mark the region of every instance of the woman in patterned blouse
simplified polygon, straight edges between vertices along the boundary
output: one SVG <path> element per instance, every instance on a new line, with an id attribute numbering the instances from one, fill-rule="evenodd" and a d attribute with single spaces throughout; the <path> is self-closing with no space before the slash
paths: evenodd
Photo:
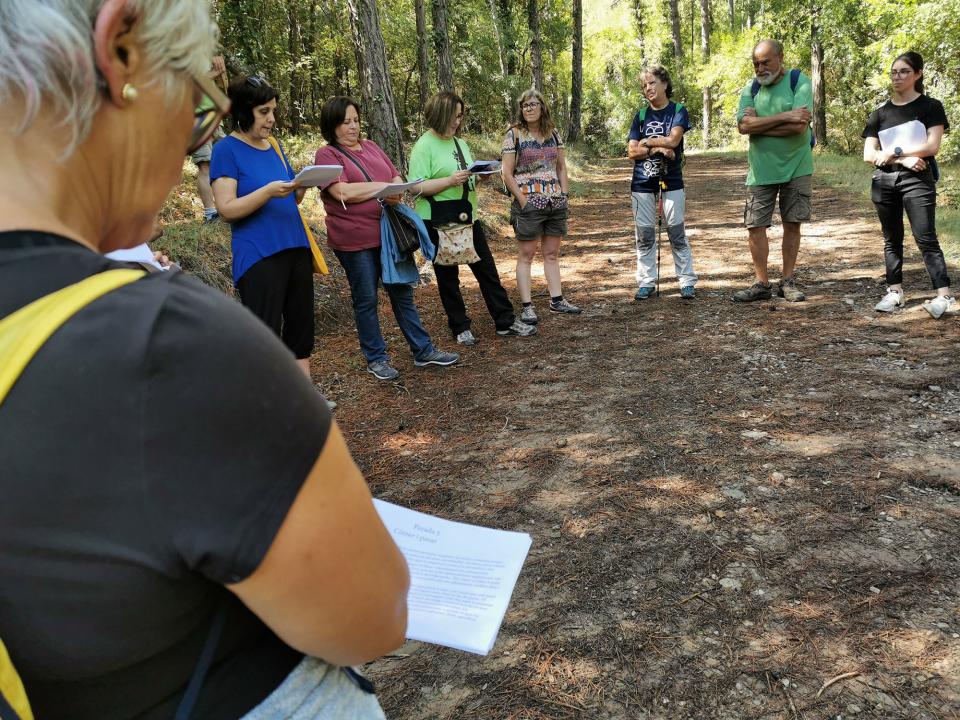
<path id="1" fill-rule="evenodd" d="M 511 220 L 519 246 L 516 277 L 522 305 L 521 321 L 528 324 L 537 324 L 538 317 L 531 301 L 531 265 L 539 242 L 543 258 L 544 272 L 551 298 L 549 309 L 557 313 L 579 314 L 581 310 L 567 301 L 562 294 L 559 263 L 559 246 L 567 230 L 568 182 L 563 145 L 542 94 L 530 88 L 518 98 L 517 121 L 507 132 L 502 147 L 502 171 L 505 184 L 514 199 L 511 206 Z"/>

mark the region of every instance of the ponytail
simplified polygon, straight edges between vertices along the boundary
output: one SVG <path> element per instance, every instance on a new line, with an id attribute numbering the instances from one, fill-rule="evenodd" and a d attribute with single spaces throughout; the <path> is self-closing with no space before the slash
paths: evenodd
<path id="1" fill-rule="evenodd" d="M 922 73 L 924 66 L 924 60 L 920 54 L 912 51 L 908 51 L 900 55 L 894 59 L 893 63 L 901 61 L 909 65 L 914 72 L 918 73 Z M 920 94 L 924 94 L 923 75 L 915 80 L 914 90 Z"/>

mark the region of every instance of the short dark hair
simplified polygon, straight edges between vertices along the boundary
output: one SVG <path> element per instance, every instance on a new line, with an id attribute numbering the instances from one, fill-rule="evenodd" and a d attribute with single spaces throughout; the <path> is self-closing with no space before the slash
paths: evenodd
<path id="1" fill-rule="evenodd" d="M 651 75 L 660 81 L 666 83 L 666 98 L 671 99 L 673 90 L 669 72 L 663 67 L 658 65 L 644 68 L 641 72 L 641 77 L 644 75 Z"/>
<path id="2" fill-rule="evenodd" d="M 458 105 L 465 110 L 464 100 L 458 95 L 449 91 L 441 91 L 430 97 L 424 105 L 424 116 L 427 126 L 440 135 L 445 135 L 456 113 L 456 109 Z"/>
<path id="3" fill-rule="evenodd" d="M 241 131 L 247 131 L 254 125 L 253 111 L 255 107 L 266 104 L 272 100 L 279 100 L 279 94 L 264 77 L 256 74 L 250 76 L 238 78 L 232 82 L 228 88 L 228 95 L 231 101 L 231 114 Z"/>
<path id="4" fill-rule="evenodd" d="M 922 73 L 924 66 L 924 60 L 920 54 L 912 51 L 907 51 L 895 58 L 890 67 L 897 62 L 901 61 L 909 65 L 914 72 Z M 921 76 L 914 82 L 914 90 L 922 94 L 924 93 L 923 81 Z"/>
<path id="5" fill-rule="evenodd" d="M 322 137 L 330 144 L 336 144 L 336 128 L 344 122 L 347 109 L 352 106 L 360 116 L 360 106 L 356 101 L 347 96 L 335 96 L 328 99 L 321 108 L 320 117 L 320 129 Z"/>

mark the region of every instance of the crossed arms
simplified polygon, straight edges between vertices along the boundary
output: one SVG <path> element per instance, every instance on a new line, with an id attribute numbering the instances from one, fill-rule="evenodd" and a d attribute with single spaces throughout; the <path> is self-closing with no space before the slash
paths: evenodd
<path id="1" fill-rule="evenodd" d="M 758 135 L 774 137 L 784 137 L 803 133 L 806 129 L 812 118 L 810 111 L 805 107 L 795 109 L 768 116 L 759 117 L 754 107 L 746 107 L 742 118 L 738 121 L 738 129 L 741 135 Z"/>

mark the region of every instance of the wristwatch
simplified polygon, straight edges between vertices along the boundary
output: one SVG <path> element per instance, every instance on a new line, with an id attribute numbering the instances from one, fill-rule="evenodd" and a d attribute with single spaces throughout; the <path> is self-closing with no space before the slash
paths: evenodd
<path id="1" fill-rule="evenodd" d="M 902 148 L 898 146 L 896 147 L 895 147 L 893 151 L 893 155 L 894 157 L 898 157 L 902 156 L 903 152 Z"/>

